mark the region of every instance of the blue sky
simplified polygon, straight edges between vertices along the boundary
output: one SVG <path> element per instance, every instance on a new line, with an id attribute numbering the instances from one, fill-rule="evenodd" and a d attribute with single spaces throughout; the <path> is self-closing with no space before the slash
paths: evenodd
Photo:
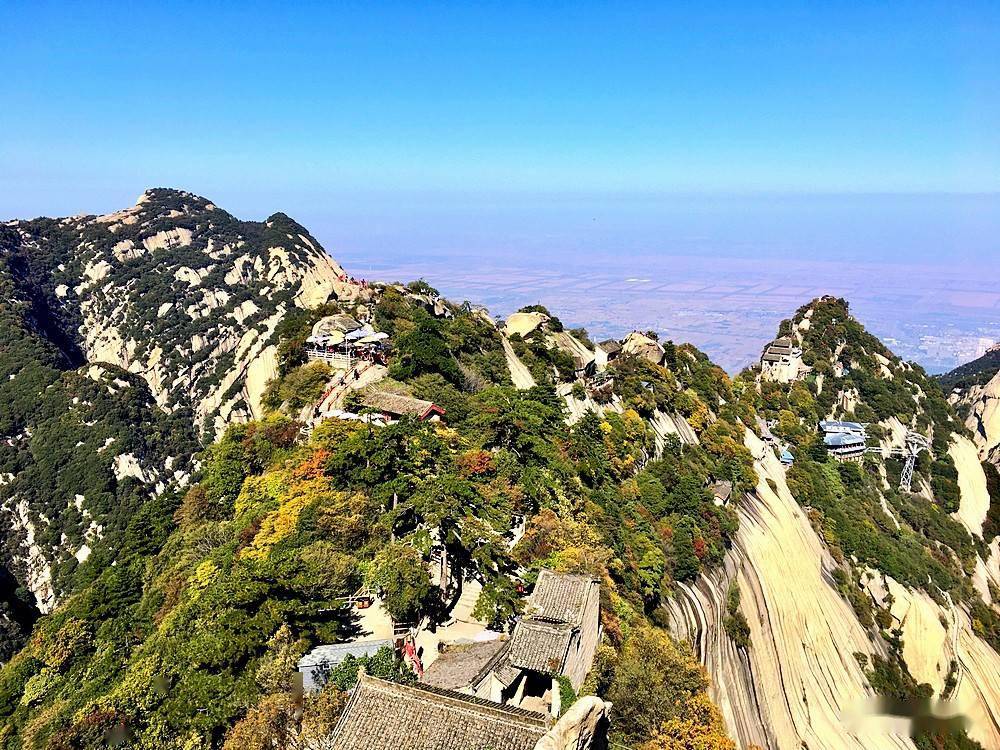
<path id="1" fill-rule="evenodd" d="M 446 226 L 451 214 L 474 221 L 479 206 L 532 205 L 548 212 L 552 196 L 869 192 L 990 192 L 1000 190 L 1000 3 L 532 3 L 24 2 L 8 0 L 1 5 L 0 217 L 104 211 L 128 204 L 145 186 L 170 185 L 201 192 L 241 216 L 258 217 L 279 209 L 339 228 L 338 241 L 366 232 L 429 206 Z"/>

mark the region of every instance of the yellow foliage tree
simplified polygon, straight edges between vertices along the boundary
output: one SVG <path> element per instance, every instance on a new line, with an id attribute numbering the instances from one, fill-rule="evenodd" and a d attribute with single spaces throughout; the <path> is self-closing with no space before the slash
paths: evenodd
<path id="1" fill-rule="evenodd" d="M 639 750 L 735 750 L 735 743 L 727 736 L 720 711 L 705 693 L 700 693 L 684 700 L 677 715 L 662 723 L 649 740 L 641 745 Z"/>
<path id="2" fill-rule="evenodd" d="M 327 689 L 300 699 L 290 692 L 281 692 L 267 695 L 238 722 L 230 729 L 222 750 L 315 750 L 328 747 L 329 738 L 346 702 L 346 694 L 332 689 Z"/>
<path id="3" fill-rule="evenodd" d="M 294 532 L 297 527 L 300 514 L 307 507 L 321 501 L 329 493 L 329 483 L 323 478 L 315 478 L 296 482 L 281 499 L 279 508 L 264 517 L 250 547 L 244 549 L 241 553 L 243 557 L 261 560 L 265 558 L 273 547 Z"/>

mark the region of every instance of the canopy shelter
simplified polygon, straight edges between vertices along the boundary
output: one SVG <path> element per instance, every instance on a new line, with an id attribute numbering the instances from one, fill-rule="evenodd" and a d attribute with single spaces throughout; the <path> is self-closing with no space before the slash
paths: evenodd
<path id="1" fill-rule="evenodd" d="M 339 330 L 331 325 L 318 332 L 318 323 L 307 340 L 306 353 L 308 359 L 324 361 L 336 368 L 350 369 L 356 360 L 361 359 L 374 362 L 385 363 L 384 343 L 390 338 L 387 333 L 377 332 L 367 324 L 346 332 Z M 330 316 L 334 318 L 343 318 L 348 316 Z"/>
<path id="2" fill-rule="evenodd" d="M 342 344 L 345 340 L 345 333 L 338 331 L 332 331 L 328 333 L 320 335 L 312 335 L 307 338 L 307 342 L 311 344 L 330 346 L 336 346 Z"/>

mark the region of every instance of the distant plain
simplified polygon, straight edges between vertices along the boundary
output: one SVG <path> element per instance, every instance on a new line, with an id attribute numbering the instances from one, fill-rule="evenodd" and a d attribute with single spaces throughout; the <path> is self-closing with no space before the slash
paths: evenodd
<path id="1" fill-rule="evenodd" d="M 385 280 L 426 279 L 448 297 L 485 305 L 501 316 L 527 304 L 544 303 L 568 325 L 583 325 L 595 337 L 620 336 L 633 328 L 654 329 L 666 338 L 694 343 L 732 373 L 754 360 L 781 320 L 814 296 L 832 294 L 848 298 L 856 315 L 900 354 L 938 373 L 979 355 L 1000 333 L 1000 196 L 987 194 L 859 195 L 799 196 L 538 196 L 535 202 L 507 197 L 457 199 L 444 197 L 421 213 L 403 201 L 394 217 L 372 215 L 359 232 L 358 213 L 341 224 L 324 215 L 306 217 L 328 249 L 356 275 Z"/>

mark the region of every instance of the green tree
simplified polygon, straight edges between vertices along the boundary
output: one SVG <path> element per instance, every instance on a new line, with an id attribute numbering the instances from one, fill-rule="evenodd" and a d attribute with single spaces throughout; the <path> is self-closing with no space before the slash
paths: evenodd
<path id="1" fill-rule="evenodd" d="M 441 325 L 426 313 L 420 313 L 415 329 L 398 337 L 394 342 L 393 363 L 390 369 L 390 375 L 399 380 L 406 380 L 420 375 L 437 373 L 453 384 L 458 385 L 462 384 L 462 375 L 441 331 Z"/>
<path id="2" fill-rule="evenodd" d="M 672 565 L 673 575 L 676 580 L 683 581 L 693 580 L 698 574 L 701 566 L 694 547 L 694 529 L 693 522 L 687 518 L 681 518 L 675 526 L 672 543 L 673 549 Z"/>
<path id="3" fill-rule="evenodd" d="M 372 571 L 373 580 L 382 592 L 383 605 L 392 618 L 398 622 L 411 622 L 417 620 L 423 614 L 435 609 L 439 601 L 437 594 L 438 590 L 432 583 L 426 567 L 419 553 L 411 547 L 397 544 L 387 546 L 380 551 L 373 562 Z"/>
<path id="4" fill-rule="evenodd" d="M 632 744 L 649 739 L 662 724 L 677 716 L 683 703 L 707 688 L 708 680 L 704 670 L 687 647 L 672 640 L 667 633 L 659 629 L 646 626 L 633 630 L 625 641 L 607 696 L 615 708 L 614 726 L 626 742 Z"/>
<path id="5" fill-rule="evenodd" d="M 508 387 L 497 386 L 485 390 L 473 397 L 473 414 L 470 418 L 470 426 L 474 434 L 478 435 L 484 447 L 508 449 L 524 463 L 545 463 L 552 454 L 552 444 L 562 425 L 562 403 L 551 389 L 537 387 L 523 391 Z"/>

